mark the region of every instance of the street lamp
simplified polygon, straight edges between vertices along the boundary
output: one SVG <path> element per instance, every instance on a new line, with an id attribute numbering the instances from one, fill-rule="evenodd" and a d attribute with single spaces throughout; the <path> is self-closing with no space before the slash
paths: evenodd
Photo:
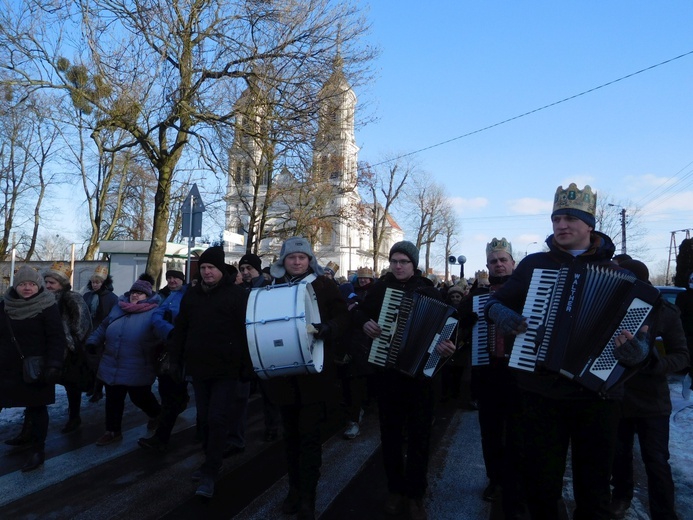
<path id="1" fill-rule="evenodd" d="M 528 249 L 529 245 L 539 244 L 538 243 L 537 241 L 534 241 L 529 243 L 526 245 L 525 254 L 525 258 L 528 254 Z"/>
<path id="2" fill-rule="evenodd" d="M 626 209 L 618 205 L 609 203 L 608 206 L 621 208 L 621 233 L 622 237 L 621 250 L 621 254 L 627 254 L 626 241 Z"/>

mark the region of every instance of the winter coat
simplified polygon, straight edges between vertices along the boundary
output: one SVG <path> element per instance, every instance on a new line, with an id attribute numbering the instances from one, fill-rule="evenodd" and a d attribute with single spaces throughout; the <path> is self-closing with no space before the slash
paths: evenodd
<path id="1" fill-rule="evenodd" d="M 119 305 L 130 300 L 127 292 L 94 332 L 90 336 L 87 343 L 96 346 L 98 351 L 103 346 L 103 352 L 98 370 L 98 378 L 108 385 L 141 386 L 152 385 L 156 378 L 155 353 L 159 341 L 156 336 L 151 321 L 156 307 L 142 312 L 127 312 Z M 137 304 L 158 304 L 160 298 L 156 294 Z"/>
<path id="2" fill-rule="evenodd" d="M 118 302 L 118 296 L 113 293 L 112 279 L 109 275 L 103 283 L 99 291 L 93 291 L 90 280 L 87 285 L 88 290 L 83 296 L 86 304 L 90 312 L 93 330 L 97 328 Z"/>
<path id="3" fill-rule="evenodd" d="M 349 326 L 349 314 L 346 303 L 339 290 L 338 286 L 333 280 L 321 275 L 311 282 L 316 296 L 321 322 L 330 325 L 330 335 L 323 341 L 324 355 L 324 365 L 321 373 L 269 378 L 265 382 L 264 388 L 271 401 L 279 405 L 287 405 L 308 404 L 328 401 L 334 399 L 336 370 L 334 363 L 334 339 L 342 336 Z M 275 281 L 276 284 L 287 283 L 283 277 Z"/>
<path id="4" fill-rule="evenodd" d="M 61 384 L 74 387 L 86 392 L 93 387 L 95 373 L 91 368 L 84 348 L 86 339 L 92 330 L 92 323 L 89 309 L 82 295 L 69 289 L 65 289 L 55 293 L 63 324 L 63 328 L 68 347 L 65 354 Z"/>
<path id="5" fill-rule="evenodd" d="M 576 257 L 556 245 L 551 234 L 545 241 L 550 251 L 535 253 L 526 257 L 518 264 L 513 273 L 504 285 L 491 295 L 485 309 L 485 313 L 488 317 L 488 310 L 494 303 L 501 303 L 521 315 L 534 269 L 558 269 L 569 264 L 585 263 L 607 266 L 614 269 L 619 269 L 617 265 L 610 260 L 614 251 L 614 245 L 610 238 L 601 232 L 592 231 L 592 244 L 587 251 Z M 599 399 L 597 394 L 588 390 L 576 382 L 552 372 L 544 371 L 529 372 L 525 371 L 517 371 L 518 386 L 524 390 L 537 393 L 551 399 Z M 620 398 L 623 394 L 623 385 L 617 385 L 608 392 L 608 398 Z"/>
<path id="6" fill-rule="evenodd" d="M 36 406 L 53 404 L 55 400 L 55 386 L 43 383 L 33 384 L 24 383 L 22 375 L 22 362 L 18 351 L 11 338 L 4 307 L 4 302 L 0 301 L 0 408 Z M 66 341 L 57 304 L 46 308 L 34 317 L 18 320 L 11 320 L 11 327 L 24 356 L 45 355 L 45 368 L 62 368 Z M 13 297 L 20 298 L 14 289 L 9 289 Z"/>
<path id="7" fill-rule="evenodd" d="M 655 347 L 646 366 L 624 383 L 625 392 L 622 405 L 623 417 L 645 417 L 668 416 L 672 410 L 669 385 L 667 379 L 667 374 L 678 372 L 689 366 L 690 361 L 686 338 L 681 322 L 678 307 L 664 300 L 654 320 L 657 334 L 650 334 L 653 338 L 657 335 L 661 335 L 666 355 L 662 356 Z"/>
<path id="8" fill-rule="evenodd" d="M 205 290 L 202 282 L 188 289 L 180 302 L 180 311 L 176 319 L 166 347 L 175 363 L 184 362 L 186 374 L 200 380 L 216 378 L 249 379 L 252 374 L 245 332 L 245 313 L 247 298 L 247 293 L 240 285 L 236 285 L 229 275 L 225 274 L 218 284 L 209 290 Z"/>
<path id="9" fill-rule="evenodd" d="M 174 322 L 180 311 L 180 306 L 182 299 L 188 288 L 188 285 L 183 285 L 180 290 L 172 291 L 161 304 L 160 306 L 155 309 L 152 315 L 152 325 L 157 338 L 164 344 L 174 327 Z M 161 296 L 161 292 L 158 294 Z"/>
<path id="10" fill-rule="evenodd" d="M 693 341 L 693 289 L 686 288 L 686 290 L 677 295 L 675 302 L 676 306 L 679 308 L 683 327 L 685 334 L 689 341 Z"/>

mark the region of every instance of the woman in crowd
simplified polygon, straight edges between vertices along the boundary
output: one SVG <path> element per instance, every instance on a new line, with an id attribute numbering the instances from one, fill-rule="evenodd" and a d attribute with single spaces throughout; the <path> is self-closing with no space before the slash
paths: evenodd
<path id="1" fill-rule="evenodd" d="M 21 471 L 25 472 L 36 469 L 44 463 L 45 457 L 44 449 L 49 420 L 47 405 L 55 403 L 55 384 L 60 375 L 66 341 L 58 308 L 54 296 L 44 289 L 42 278 L 36 270 L 28 266 L 21 266 L 14 277 L 14 285 L 7 290 L 0 305 L 0 408 L 25 407 L 25 430 L 31 446 L 31 452 Z M 26 383 L 23 378 L 22 356 L 44 356 L 45 378 L 38 383 Z"/>
<path id="2" fill-rule="evenodd" d="M 45 288 L 55 296 L 63 324 L 63 329 L 67 344 L 64 356 L 64 364 L 61 382 L 65 388 L 68 401 L 69 415 L 68 420 L 61 433 L 66 434 L 77 430 L 81 424 L 80 409 L 82 392 L 86 392 L 93 388 L 94 382 L 94 374 L 89 365 L 84 347 L 86 339 L 91 331 L 91 319 L 88 307 L 80 294 L 72 290 L 70 279 L 72 272 L 68 264 L 61 262 L 55 262 L 44 274 L 44 280 Z"/>
<path id="3" fill-rule="evenodd" d="M 150 419 L 148 429 L 156 429 L 156 421 L 162 409 L 151 389 L 156 377 L 155 354 L 158 341 L 152 326 L 152 315 L 159 303 L 159 296 L 154 294 L 150 282 L 138 279 L 89 338 L 87 347 L 90 352 L 95 352 L 103 348 L 103 353 L 99 367 L 97 377 L 104 382 L 106 391 L 106 432 L 95 442 L 100 447 L 122 440 L 121 426 L 126 394 L 130 396 L 131 401 L 148 415 Z"/>
<path id="4" fill-rule="evenodd" d="M 95 270 L 87 285 L 87 290 L 83 296 L 91 317 L 93 330 L 97 328 L 118 302 L 118 298 L 113 291 L 113 282 L 106 266 L 98 265 Z M 101 400 L 103 396 L 103 382 L 94 377 L 94 387 L 86 393 L 91 396 L 89 402 L 97 402 Z M 90 368 L 95 374 L 98 369 L 100 355 L 90 356 Z"/>

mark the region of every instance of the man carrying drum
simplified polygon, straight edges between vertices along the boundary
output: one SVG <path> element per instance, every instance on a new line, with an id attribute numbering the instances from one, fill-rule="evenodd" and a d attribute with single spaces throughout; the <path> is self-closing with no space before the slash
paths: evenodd
<path id="1" fill-rule="evenodd" d="M 326 414 L 326 404 L 335 390 L 332 345 L 334 339 L 345 332 L 350 322 L 347 306 L 336 284 L 324 275 L 308 241 L 302 237 L 293 237 L 286 240 L 282 246 L 279 259 L 272 265 L 270 272 L 274 279 L 274 284 L 285 284 L 310 283 L 316 296 L 321 322 L 314 325 L 316 338 L 324 340 L 324 367 L 321 373 L 273 377 L 266 381 L 265 389 L 270 399 L 279 405 L 282 419 L 288 470 L 289 492 L 282 506 L 283 513 L 297 514 L 300 519 L 314 519 L 315 497 L 322 459 L 320 425 Z"/>

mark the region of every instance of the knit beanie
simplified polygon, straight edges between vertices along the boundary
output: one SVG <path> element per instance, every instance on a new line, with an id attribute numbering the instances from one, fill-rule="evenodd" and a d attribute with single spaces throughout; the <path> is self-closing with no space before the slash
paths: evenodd
<path id="1" fill-rule="evenodd" d="M 225 261 L 225 254 L 222 246 L 215 246 L 207 249 L 203 252 L 199 258 L 198 266 L 200 266 L 205 263 L 213 265 L 223 273 L 227 272 L 227 267 Z"/>
<path id="2" fill-rule="evenodd" d="M 70 284 L 70 278 L 72 271 L 69 265 L 63 262 L 54 262 L 49 269 L 44 272 L 44 277 L 51 277 L 58 281 L 63 288 Z"/>
<path id="3" fill-rule="evenodd" d="M 19 284 L 23 282 L 32 282 L 36 284 L 39 288 L 43 287 L 43 279 L 37 270 L 27 265 L 22 265 L 15 273 L 13 279 L 13 286 L 16 290 Z"/>
<path id="4" fill-rule="evenodd" d="M 144 293 L 147 297 L 151 297 L 153 293 L 152 286 L 148 281 L 142 280 L 138 280 L 133 283 L 130 289 L 129 293 L 136 292 Z"/>
<path id="5" fill-rule="evenodd" d="M 620 263 L 619 266 L 631 272 L 635 275 L 638 280 L 649 283 L 649 271 L 647 267 L 644 263 L 637 260 L 629 259 L 631 260 L 626 260 Z"/>
<path id="6" fill-rule="evenodd" d="M 284 266 L 284 262 L 287 256 L 294 253 L 302 253 L 307 255 L 310 259 L 310 267 L 317 276 L 324 275 L 324 270 L 317 262 L 312 250 L 310 243 L 303 237 L 291 237 L 284 242 L 280 251 L 280 257 L 271 267 L 270 273 L 275 278 L 282 278 L 286 273 Z"/>
<path id="7" fill-rule="evenodd" d="M 239 268 L 245 265 L 249 265 L 255 269 L 258 273 L 262 273 L 262 264 L 261 260 L 256 254 L 248 253 L 241 258 L 238 264 Z"/>
<path id="8" fill-rule="evenodd" d="M 463 296 L 464 296 L 464 290 L 461 286 L 457 285 L 454 285 L 449 288 L 447 292 L 448 296 L 454 293 L 458 293 Z"/>
<path id="9" fill-rule="evenodd" d="M 170 277 L 174 277 L 179 279 L 185 282 L 185 275 L 182 271 L 176 270 L 170 269 L 172 270 L 167 270 L 165 276 L 167 280 Z"/>
<path id="10" fill-rule="evenodd" d="M 390 250 L 388 259 L 391 259 L 394 253 L 400 253 L 404 254 L 411 260 L 414 265 L 415 270 L 418 266 L 419 260 L 419 251 L 414 244 L 408 241 L 401 241 L 396 243 L 392 246 Z"/>

